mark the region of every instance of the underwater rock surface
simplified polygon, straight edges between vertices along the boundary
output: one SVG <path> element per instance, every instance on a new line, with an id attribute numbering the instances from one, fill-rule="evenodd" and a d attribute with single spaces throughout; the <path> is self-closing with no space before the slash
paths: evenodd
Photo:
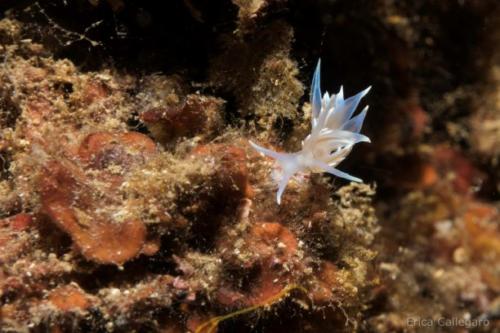
<path id="1" fill-rule="evenodd" d="M 489 332 L 500 330 L 500 149 L 500 9 L 495 1 L 425 1 L 413 4 L 392 2 L 263 0 L 140 2 L 116 0 L 7 2 L 1 5 L 0 42 L 0 331 L 5 332 L 385 332 L 460 331 Z M 356 147 L 340 168 L 365 179 L 365 184 L 355 184 L 323 174 L 300 175 L 291 180 L 279 206 L 275 198 L 279 169 L 272 159 L 259 155 L 248 143 L 251 138 L 276 151 L 296 151 L 310 131 L 309 85 L 318 57 L 323 61 L 322 87 L 335 92 L 343 84 L 347 97 L 369 85 L 374 87 L 366 102 L 371 105 L 363 129 L 373 144 Z"/>

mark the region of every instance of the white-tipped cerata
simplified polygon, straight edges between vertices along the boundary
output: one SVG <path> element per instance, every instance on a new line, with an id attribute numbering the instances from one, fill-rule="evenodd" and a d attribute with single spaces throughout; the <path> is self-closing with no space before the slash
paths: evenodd
<path id="1" fill-rule="evenodd" d="M 282 169 L 283 174 L 278 186 L 277 203 L 281 204 L 281 197 L 290 179 L 299 171 L 324 172 L 355 182 L 363 181 L 335 168 L 350 152 L 355 144 L 361 142 L 371 142 L 368 137 L 360 133 L 368 108 L 368 105 L 357 115 L 352 117 L 361 100 L 369 92 L 371 86 L 355 95 L 346 99 L 343 96 L 343 88 L 341 87 L 339 93 L 330 96 L 326 91 L 322 97 L 320 85 L 320 59 L 313 76 L 310 95 L 310 101 L 312 110 L 311 119 L 312 124 L 311 132 L 302 143 L 302 150 L 296 153 L 279 153 L 260 146 L 250 141 L 251 146 L 259 152 L 276 160 Z"/>

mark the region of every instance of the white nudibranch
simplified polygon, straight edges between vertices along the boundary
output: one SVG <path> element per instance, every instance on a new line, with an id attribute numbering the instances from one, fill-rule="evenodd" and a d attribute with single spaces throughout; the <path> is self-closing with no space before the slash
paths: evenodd
<path id="1" fill-rule="evenodd" d="M 280 181 L 277 196 L 277 203 L 281 204 L 281 197 L 290 179 L 298 172 L 308 171 L 315 173 L 327 172 L 335 176 L 356 182 L 362 182 L 362 180 L 352 176 L 335 168 L 350 152 L 355 144 L 361 142 L 371 142 L 368 137 L 359 133 L 368 109 L 368 105 L 357 116 L 352 117 L 361 100 L 369 91 L 371 86 L 355 95 L 346 99 L 343 96 L 343 88 L 335 95 L 330 96 L 327 91 L 321 98 L 320 77 L 320 60 L 319 60 L 313 77 L 310 94 L 310 100 L 312 111 L 311 117 L 312 123 L 311 133 L 302 142 L 302 150 L 295 153 L 280 153 L 264 148 L 250 141 L 251 146 L 259 152 L 276 160 L 282 169 L 283 175 Z"/>

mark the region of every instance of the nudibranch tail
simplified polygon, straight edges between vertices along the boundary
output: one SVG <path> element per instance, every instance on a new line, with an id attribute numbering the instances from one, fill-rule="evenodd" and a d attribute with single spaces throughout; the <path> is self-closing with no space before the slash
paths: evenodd
<path id="1" fill-rule="evenodd" d="M 288 174 L 283 174 L 282 178 L 279 183 L 278 189 L 276 197 L 277 203 L 279 206 L 281 203 L 281 198 L 284 191 L 289 181 L 293 176 L 293 174 L 287 173 Z"/>
<path id="2" fill-rule="evenodd" d="M 265 148 L 260 146 L 249 140 L 250 145 L 256 150 L 261 153 L 274 159 L 280 166 L 283 172 L 282 177 L 279 183 L 276 199 L 278 204 L 282 203 L 281 202 L 281 197 L 290 179 L 292 178 L 294 174 L 300 170 L 300 166 L 298 163 L 296 154 L 282 153 L 276 152 Z"/>

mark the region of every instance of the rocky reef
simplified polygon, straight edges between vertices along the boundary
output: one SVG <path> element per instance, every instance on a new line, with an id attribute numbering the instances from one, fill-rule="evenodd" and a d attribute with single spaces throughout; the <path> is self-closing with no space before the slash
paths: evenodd
<path id="1" fill-rule="evenodd" d="M 4 3 L 0 31 L 0 332 L 396 332 L 492 332 L 500 329 L 500 167 L 500 48 L 500 9 L 495 1 L 425 1 L 413 4 L 396 2 L 259 0 L 150 2 L 78 0 L 71 1 Z M 373 143 L 357 147 L 341 167 L 365 179 L 365 184 L 356 184 L 317 173 L 291 180 L 279 206 L 275 200 L 277 167 L 273 160 L 258 154 L 247 142 L 251 138 L 277 150 L 295 151 L 310 130 L 309 85 L 317 58 L 321 57 L 325 74 L 321 85 L 334 92 L 342 83 L 349 95 L 368 85 L 374 86 L 364 130 Z"/>

